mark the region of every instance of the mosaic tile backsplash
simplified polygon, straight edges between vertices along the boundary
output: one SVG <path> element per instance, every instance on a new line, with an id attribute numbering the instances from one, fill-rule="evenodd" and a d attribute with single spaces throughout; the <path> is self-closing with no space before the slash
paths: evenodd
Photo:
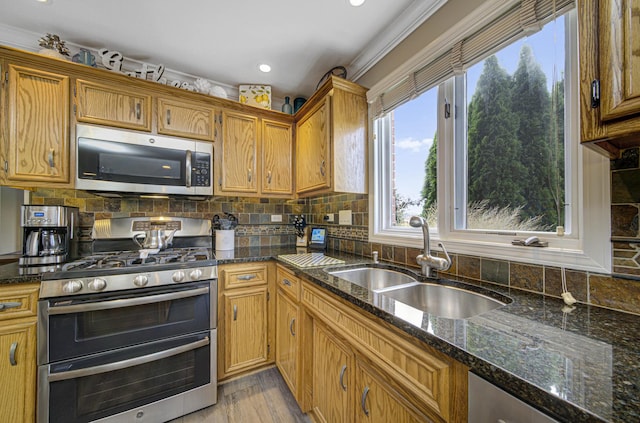
<path id="1" fill-rule="evenodd" d="M 85 247 L 90 246 L 89 232 L 95 218 L 111 217 L 176 215 L 211 219 L 215 214 L 227 212 L 235 214 L 240 222 L 236 232 L 236 247 L 293 245 L 296 241 L 292 223 L 294 215 L 304 214 L 309 224 L 327 225 L 329 236 L 328 249 L 341 251 L 369 257 L 373 251 L 378 251 L 381 260 L 416 267 L 416 258 L 421 252 L 418 248 L 368 243 L 368 196 L 364 194 L 336 194 L 307 199 L 290 200 L 230 197 L 213 198 L 207 201 L 126 199 L 105 199 L 82 191 L 49 189 L 41 189 L 32 193 L 32 203 L 76 206 L 80 208 Z M 613 276 L 568 269 L 565 274 L 568 288 L 579 302 L 640 314 L 640 236 L 639 221 L 640 199 L 640 153 L 638 147 L 623 152 L 622 157 L 611 162 L 612 189 L 611 210 L 612 214 Z M 472 282 L 486 282 L 558 297 L 561 292 L 561 270 L 557 267 L 505 261 L 452 253 L 453 266 L 443 275 L 449 278 Z M 324 222 L 324 215 L 334 213 L 336 220 L 339 210 L 352 210 L 353 225 L 345 226 Z M 271 214 L 282 214 L 283 223 L 270 223 Z"/>

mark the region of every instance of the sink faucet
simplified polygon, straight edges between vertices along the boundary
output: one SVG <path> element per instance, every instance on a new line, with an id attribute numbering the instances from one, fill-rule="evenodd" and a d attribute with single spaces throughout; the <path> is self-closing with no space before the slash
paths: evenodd
<path id="1" fill-rule="evenodd" d="M 427 277 L 435 277 L 434 270 L 440 270 L 445 271 L 449 269 L 452 263 L 451 259 L 442 243 L 437 244 L 443 251 L 446 258 L 435 257 L 430 255 L 430 242 L 429 227 L 427 222 L 424 218 L 417 216 L 410 217 L 410 226 L 415 227 L 421 227 L 423 232 L 424 246 L 423 254 L 419 255 L 416 259 L 417 263 L 421 265 L 423 275 Z"/>

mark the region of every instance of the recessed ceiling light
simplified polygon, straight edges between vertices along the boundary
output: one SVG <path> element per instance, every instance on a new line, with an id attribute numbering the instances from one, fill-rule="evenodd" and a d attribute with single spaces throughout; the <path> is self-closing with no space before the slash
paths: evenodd
<path id="1" fill-rule="evenodd" d="M 47 3 L 50 1 L 48 0 L 36 0 L 38 2 L 43 3 Z"/>
<path id="2" fill-rule="evenodd" d="M 260 64 L 259 67 L 260 71 L 267 73 L 271 71 L 271 66 L 270 66 L 267 64 Z"/>
<path id="3" fill-rule="evenodd" d="M 355 7 L 362 6 L 360 5 L 364 4 L 365 0 L 349 0 L 351 5 Z"/>

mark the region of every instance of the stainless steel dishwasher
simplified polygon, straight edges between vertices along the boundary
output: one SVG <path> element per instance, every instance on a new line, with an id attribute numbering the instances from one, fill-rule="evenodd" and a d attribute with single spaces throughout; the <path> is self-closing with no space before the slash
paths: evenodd
<path id="1" fill-rule="evenodd" d="M 469 372 L 468 383 L 469 400 L 468 415 L 468 423 L 558 423 L 557 421 L 537 410 L 513 396 L 504 391 L 481 378 Z"/>

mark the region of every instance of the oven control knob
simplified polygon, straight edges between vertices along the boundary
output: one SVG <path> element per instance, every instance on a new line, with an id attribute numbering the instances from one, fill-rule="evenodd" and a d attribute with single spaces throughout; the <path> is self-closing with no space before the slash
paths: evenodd
<path id="1" fill-rule="evenodd" d="M 147 275 L 138 275 L 134 277 L 133 281 L 134 285 L 139 286 L 137 287 L 142 287 L 148 284 L 148 279 Z"/>
<path id="2" fill-rule="evenodd" d="M 99 278 L 94 278 L 88 285 L 89 289 L 96 291 L 101 291 L 105 289 L 107 284 L 106 280 Z"/>
<path id="3" fill-rule="evenodd" d="M 79 291 L 83 288 L 83 281 L 81 280 L 70 280 L 64 284 L 62 288 L 63 292 L 68 293 L 75 293 Z"/>
<path id="4" fill-rule="evenodd" d="M 201 269 L 193 269 L 189 274 L 190 279 L 195 280 L 199 279 L 202 275 L 203 273 Z"/>
<path id="5" fill-rule="evenodd" d="M 174 272 L 172 276 L 172 280 L 175 282 L 179 282 L 183 281 L 185 277 L 185 273 L 183 271 L 179 270 L 175 272 Z"/>

